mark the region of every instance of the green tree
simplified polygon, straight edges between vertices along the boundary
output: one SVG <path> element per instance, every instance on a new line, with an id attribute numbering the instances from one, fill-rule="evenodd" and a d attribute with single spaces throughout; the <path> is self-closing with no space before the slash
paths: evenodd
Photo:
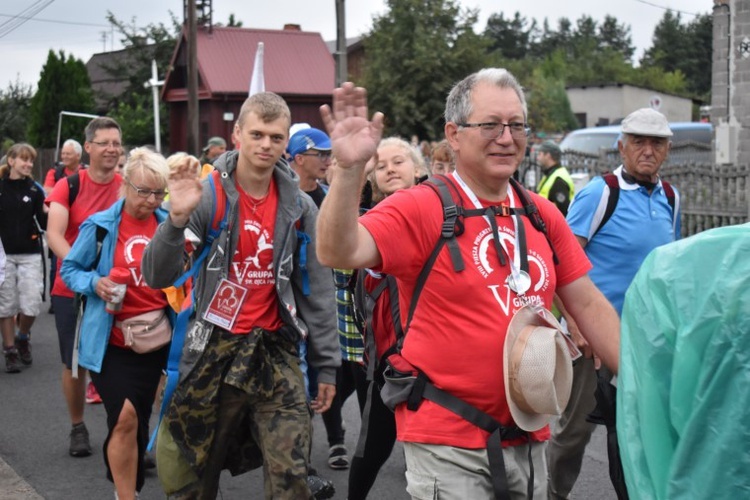
<path id="1" fill-rule="evenodd" d="M 17 76 L 16 82 L 10 82 L 8 88 L 4 90 L 0 90 L 0 144 L 3 151 L 8 148 L 4 145 L 26 140 L 26 130 L 28 125 L 29 111 L 33 93 L 31 85 L 23 84 Z"/>
<path id="2" fill-rule="evenodd" d="M 532 20 L 530 24 L 525 17 L 521 17 L 519 12 L 515 13 L 513 19 L 505 19 L 503 12 L 499 14 L 492 14 L 488 19 L 484 33 L 484 37 L 488 39 L 490 51 L 501 53 L 502 57 L 514 60 L 519 60 L 527 57 L 533 43 L 538 35 L 537 34 L 536 20 Z"/>
<path id="3" fill-rule="evenodd" d="M 563 81 L 557 78 L 546 76 L 542 68 L 536 68 L 528 80 L 525 88 L 529 113 L 528 122 L 534 130 L 549 132 L 569 131 L 578 127 L 578 122 L 571 109 Z"/>
<path id="4" fill-rule="evenodd" d="M 118 95 L 102 94 L 96 96 L 106 101 L 107 114 L 116 119 L 123 129 L 123 139 L 128 144 L 154 144 L 152 89 L 144 87 L 144 83 L 151 79 L 152 60 L 156 60 L 160 79 L 164 78 L 170 66 L 171 59 L 181 26 L 175 16 L 171 13 L 172 27 L 167 27 L 163 23 L 149 24 L 144 27 L 137 27 L 133 19 L 130 24 L 118 19 L 109 11 L 106 18 L 119 34 L 126 53 L 123 57 L 114 57 L 102 67 L 113 79 L 126 82 L 126 90 Z M 168 115 L 165 104 L 160 103 L 160 126 L 162 143 L 168 142 Z"/>
<path id="5" fill-rule="evenodd" d="M 424 139 L 439 139 L 443 132 L 443 115 L 446 96 L 455 82 L 487 64 L 486 40 L 471 29 L 477 18 L 476 11 L 461 9 L 456 0 L 387 0 L 388 12 L 374 19 L 372 30 L 363 43 L 368 56 L 362 82 L 367 89 L 372 109 L 382 110 L 386 114 L 387 133 L 409 137 L 414 134 Z"/>
<path id="6" fill-rule="evenodd" d="M 94 107 L 94 102 L 90 82 L 86 68 L 82 61 L 71 56 L 66 56 L 62 50 L 57 54 L 50 49 L 45 65 L 42 70 L 37 87 L 37 91 L 32 98 L 29 110 L 28 141 L 38 148 L 54 147 L 56 143 L 59 111 L 69 111 L 91 113 Z M 80 123 L 69 122 L 63 122 L 61 137 L 82 137 Z"/>

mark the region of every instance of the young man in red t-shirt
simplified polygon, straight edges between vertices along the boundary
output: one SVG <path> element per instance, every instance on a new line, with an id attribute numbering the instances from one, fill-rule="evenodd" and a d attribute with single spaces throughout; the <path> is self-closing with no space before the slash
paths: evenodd
<path id="1" fill-rule="evenodd" d="M 62 387 L 72 425 L 69 452 L 71 456 L 81 457 L 91 455 L 88 432 L 83 421 L 86 380 L 86 370 L 79 369 L 77 374 L 72 373 L 72 358 L 74 349 L 76 316 L 73 293 L 66 287 L 59 275 L 59 266 L 69 251 L 78 234 L 81 223 L 92 214 L 108 208 L 118 199 L 122 179 L 114 170 L 118 162 L 122 147 L 121 130 L 117 122 L 110 118 L 103 117 L 93 119 L 85 129 L 85 148 L 90 157 L 89 169 L 79 169 L 79 191 L 73 203 L 69 206 L 69 184 L 65 178 L 59 180 L 46 200 L 49 210 L 48 231 L 47 235 L 49 247 L 58 258 L 58 273 L 51 290 L 51 300 L 54 311 L 63 368 L 62 375 Z"/>
<path id="2" fill-rule="evenodd" d="M 421 371 L 436 387 L 460 399 L 507 427 L 515 425 L 506 398 L 503 371 L 503 347 L 509 322 L 526 301 L 550 308 L 554 294 L 558 294 L 601 360 L 616 372 L 620 322 L 615 311 L 586 275 L 590 265 L 560 212 L 547 199 L 528 193 L 545 222 L 558 263 L 547 240 L 526 216 L 510 217 L 495 212 L 494 221 L 485 216 L 463 218 L 463 232 L 455 238 L 466 269 L 456 273 L 448 250 L 441 251 L 425 284 L 401 351 L 401 359 Z M 377 112 L 369 122 L 365 90 L 348 83 L 334 91 L 332 111 L 327 105 L 321 109 L 338 165 L 318 219 L 318 255 L 324 264 L 339 268 L 370 268 L 397 277 L 402 311 L 407 310 L 420 272 L 442 234 L 443 212 L 439 196 L 427 185 L 397 192 L 359 219 L 357 199 L 367 161 L 373 156 L 383 129 L 383 115 Z M 452 411 L 425 398 L 411 411 L 402 403 L 396 409 L 398 439 L 404 442 L 409 491 L 424 491 L 452 498 L 491 498 L 500 490 L 512 496 L 527 496 L 531 488 L 535 497 L 543 498 L 547 493 L 544 452 L 549 433 L 548 426 L 518 438 L 503 441 L 502 454 L 507 482 L 494 484 L 487 444 L 488 433 Z M 447 99 L 445 135 L 456 155 L 456 170 L 448 179 L 454 184 L 457 203 L 471 209 L 493 205 L 522 206 L 509 181 L 524 157 L 527 141 L 527 112 L 524 94 L 516 79 L 504 69 L 489 68 L 469 76 L 454 87 Z M 519 276 L 517 260 L 525 267 L 526 281 L 509 281 L 510 275 Z"/>

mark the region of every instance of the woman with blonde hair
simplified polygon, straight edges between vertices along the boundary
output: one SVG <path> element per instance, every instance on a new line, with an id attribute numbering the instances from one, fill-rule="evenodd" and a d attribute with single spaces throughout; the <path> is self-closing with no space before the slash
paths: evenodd
<path id="1" fill-rule="evenodd" d="M 6 164 L 0 166 L 0 239 L 6 255 L 4 267 L 5 280 L 0 285 L 0 327 L 7 373 L 19 373 L 22 366 L 32 364 L 30 330 L 41 309 L 44 286 L 42 233 L 46 228 L 47 216 L 44 210 L 44 190 L 32 177 L 33 164 L 36 157 L 36 150 L 27 143 L 16 143 L 7 152 Z M 17 323 L 18 331 L 14 331 Z"/>
<path id="2" fill-rule="evenodd" d="M 114 482 L 116 498 L 130 500 L 136 498 L 144 483 L 144 454 L 148 438 L 148 424 L 162 370 L 165 366 L 171 337 L 172 312 L 164 292 L 147 286 L 141 274 L 141 260 L 144 249 L 168 213 L 159 207 L 165 196 L 169 170 L 165 158 L 145 148 L 137 148 L 131 152 L 123 172 L 122 198 L 108 209 L 90 216 L 83 224 L 78 237 L 61 267 L 61 276 L 70 289 L 87 297 L 77 345 L 79 365 L 89 370 L 105 406 L 109 433 L 103 446 L 108 478 Z"/>
<path id="3" fill-rule="evenodd" d="M 389 195 L 400 189 L 413 186 L 417 181 L 420 172 L 425 169 L 424 159 L 418 149 L 399 137 L 390 137 L 380 141 L 377 150 L 377 162 L 369 177 L 373 187 L 373 201 L 379 202 Z M 411 181 L 405 178 L 406 173 L 411 174 Z"/>
<path id="4" fill-rule="evenodd" d="M 396 332 L 402 327 L 395 325 L 391 310 L 390 286 L 385 286 L 375 301 L 369 323 L 358 327 L 364 336 L 372 334 L 376 350 L 376 359 L 369 358 L 368 363 L 373 364 L 373 379 L 364 387 L 356 387 L 361 401 L 371 398 L 367 404 L 361 404 L 362 418 L 368 424 L 362 426 L 357 452 L 351 462 L 347 497 L 351 500 L 365 500 L 377 477 L 379 471 L 390 455 L 396 439 L 396 425 L 394 413 L 387 408 L 380 397 L 379 388 L 383 384 L 382 374 L 384 367 L 381 359 L 396 339 Z M 421 163 L 422 157 L 418 150 L 402 139 L 397 137 L 382 139 L 377 148 L 377 154 L 366 168 L 372 168 L 370 175 L 374 191 L 384 198 L 415 185 L 417 169 Z M 357 272 L 367 293 L 372 294 L 388 277 L 384 274 L 361 268 Z M 354 304 L 364 305 L 364 297 L 357 296 Z"/>

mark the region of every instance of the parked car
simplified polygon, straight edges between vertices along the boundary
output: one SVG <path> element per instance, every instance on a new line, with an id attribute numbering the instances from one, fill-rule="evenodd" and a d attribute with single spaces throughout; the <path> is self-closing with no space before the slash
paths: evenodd
<path id="1" fill-rule="evenodd" d="M 593 127 L 580 129 L 570 132 L 560 143 L 562 152 L 573 151 L 598 155 L 601 149 L 616 149 L 618 139 L 620 135 L 620 124 L 611 126 Z M 673 122 L 669 125 L 674 135 L 671 139 L 673 147 L 689 141 L 710 146 L 712 141 L 713 131 L 711 123 L 697 122 Z"/>

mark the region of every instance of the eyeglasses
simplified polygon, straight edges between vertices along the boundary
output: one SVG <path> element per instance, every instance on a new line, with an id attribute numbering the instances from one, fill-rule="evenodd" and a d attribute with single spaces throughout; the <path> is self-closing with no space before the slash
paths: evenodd
<path id="1" fill-rule="evenodd" d="M 329 151 L 315 151 L 311 153 L 300 153 L 301 155 L 306 156 L 316 156 L 322 161 L 327 161 L 331 159 L 332 155 L 333 154 Z"/>
<path id="2" fill-rule="evenodd" d="M 504 123 L 496 122 L 486 122 L 482 123 L 458 123 L 457 126 L 465 128 L 478 128 L 482 137 L 486 139 L 494 140 L 498 137 L 503 135 L 506 127 L 509 128 L 512 137 L 519 140 L 527 137 L 531 130 L 525 123 L 519 122 Z"/>
<path id="3" fill-rule="evenodd" d="M 147 199 L 153 194 L 156 200 L 163 200 L 167 194 L 167 190 L 153 190 L 143 189 L 136 186 L 131 182 L 127 181 L 130 186 L 134 189 L 139 197 Z"/>
<path id="4" fill-rule="evenodd" d="M 88 141 L 91 143 L 103 148 L 111 148 L 120 149 L 123 145 L 119 142 L 113 141 L 106 142 L 108 141 L 103 141 L 99 142 L 95 141 Z"/>

